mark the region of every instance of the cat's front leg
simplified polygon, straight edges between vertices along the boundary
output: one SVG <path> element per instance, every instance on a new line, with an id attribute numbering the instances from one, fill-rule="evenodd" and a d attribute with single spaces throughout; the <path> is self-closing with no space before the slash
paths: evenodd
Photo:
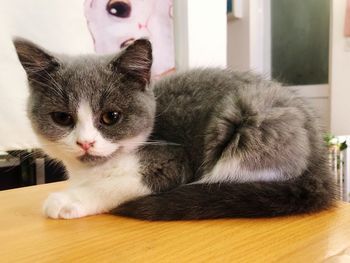
<path id="1" fill-rule="evenodd" d="M 65 191 L 50 194 L 44 204 L 43 211 L 45 216 L 56 219 L 59 218 L 67 219 L 78 218 L 90 215 L 105 213 L 116 207 L 123 202 L 152 193 L 151 191 L 142 181 L 140 175 L 136 174 L 133 175 L 127 174 L 123 175 L 112 176 L 105 178 L 101 178 L 97 180 L 92 180 L 70 188 Z"/>

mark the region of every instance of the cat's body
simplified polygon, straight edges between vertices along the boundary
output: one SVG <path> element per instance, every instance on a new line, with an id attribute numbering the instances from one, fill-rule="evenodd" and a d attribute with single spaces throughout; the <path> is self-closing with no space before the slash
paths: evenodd
<path id="1" fill-rule="evenodd" d="M 59 60 L 23 40 L 18 40 L 15 44 L 21 61 L 27 72 L 31 88 L 29 115 L 34 128 L 47 152 L 53 157 L 63 161 L 71 179 L 71 186 L 67 191 L 51 194 L 44 205 L 45 215 L 54 218 L 72 218 L 111 211 L 118 214 L 151 220 L 197 219 L 231 217 L 252 217 L 273 216 L 313 212 L 332 207 L 335 199 L 333 180 L 328 168 L 325 149 L 314 116 L 302 100 L 278 84 L 247 73 L 235 73 L 228 70 L 210 69 L 194 70 L 167 77 L 154 84 L 151 89 L 149 85 L 151 59 L 149 42 L 143 40 L 137 41 L 115 58 L 108 57 Z M 153 96 L 152 89 L 156 98 L 156 104 Z M 111 122 L 113 116 L 118 118 Z M 43 84 L 43 80 L 50 84 Z"/>

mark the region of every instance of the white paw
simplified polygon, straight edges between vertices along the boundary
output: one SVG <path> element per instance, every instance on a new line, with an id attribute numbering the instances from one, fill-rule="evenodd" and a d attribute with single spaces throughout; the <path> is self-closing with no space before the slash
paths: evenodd
<path id="1" fill-rule="evenodd" d="M 69 193 L 61 192 L 57 192 L 49 195 L 44 204 L 43 209 L 44 215 L 50 218 L 56 218 L 54 219 L 61 218 L 66 219 L 79 218 L 87 215 L 86 210 L 81 203 L 72 197 Z"/>

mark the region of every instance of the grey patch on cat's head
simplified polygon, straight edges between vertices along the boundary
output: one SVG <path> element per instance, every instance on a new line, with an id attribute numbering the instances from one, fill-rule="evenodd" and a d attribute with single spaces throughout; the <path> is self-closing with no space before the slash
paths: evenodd
<path id="1" fill-rule="evenodd" d="M 149 80 L 152 62 L 152 48 L 148 40 L 142 39 L 136 41 L 118 54 L 101 56 L 89 55 L 73 57 L 53 54 L 24 39 L 15 39 L 14 43 L 21 63 L 27 74 L 30 88 L 30 97 L 28 103 L 28 115 L 36 133 L 48 141 L 55 142 L 70 134 L 74 129 L 74 125 L 66 127 L 56 124 L 51 117 L 51 112 L 62 112 L 69 113 L 77 122 L 77 109 L 82 101 L 87 102 L 92 110 L 94 126 L 106 140 L 115 143 L 119 141 L 132 138 L 141 134 L 149 134 L 153 127 L 155 107 L 155 102 L 153 92 L 149 87 Z M 101 114 L 110 111 L 116 111 L 122 114 L 122 120 L 115 125 L 107 126 L 101 123 Z"/>

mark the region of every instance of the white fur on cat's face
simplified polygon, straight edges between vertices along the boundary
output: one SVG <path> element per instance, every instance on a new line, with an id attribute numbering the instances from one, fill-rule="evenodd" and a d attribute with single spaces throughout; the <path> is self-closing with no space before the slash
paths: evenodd
<path id="1" fill-rule="evenodd" d="M 69 135 L 63 138 L 60 142 L 72 148 L 72 150 L 76 152 L 77 156 L 82 156 L 86 154 L 105 157 L 110 155 L 118 149 L 120 145 L 116 143 L 110 142 L 103 138 L 100 133 L 95 127 L 93 123 L 93 114 L 89 105 L 85 100 L 80 102 L 77 112 L 77 121 L 75 127 Z M 86 151 L 77 144 L 77 142 L 94 142 L 93 146 Z"/>
<path id="2" fill-rule="evenodd" d="M 152 76 L 156 77 L 161 74 L 169 71 L 173 69 L 175 65 L 174 54 L 173 23 L 172 18 L 172 0 L 85 0 L 85 14 L 88 24 L 89 29 L 93 38 L 96 52 L 102 54 L 110 53 L 118 51 L 126 44 L 138 38 L 147 38 L 152 42 L 154 62 L 152 68 Z M 117 2 L 121 2 L 129 6 L 131 11 L 129 16 L 125 17 L 118 17 L 107 10 L 109 5 Z"/>
<path id="3" fill-rule="evenodd" d="M 105 139 L 94 125 L 94 117 L 90 105 L 84 100 L 80 102 L 77 112 L 77 120 L 73 130 L 67 135 L 56 142 L 47 142 L 44 138 L 40 138 L 46 151 L 53 157 L 61 160 L 64 162 L 70 162 L 73 160 L 78 160 L 83 163 L 92 163 L 99 160 L 93 160 L 93 158 L 105 161 L 115 153 L 121 151 L 124 153 L 131 152 L 140 146 L 147 138 L 149 132 L 145 132 L 131 138 L 121 140 L 117 142 L 112 142 Z M 93 142 L 93 145 L 89 149 L 85 150 L 76 142 Z M 92 160 L 83 160 L 87 155 Z"/>

